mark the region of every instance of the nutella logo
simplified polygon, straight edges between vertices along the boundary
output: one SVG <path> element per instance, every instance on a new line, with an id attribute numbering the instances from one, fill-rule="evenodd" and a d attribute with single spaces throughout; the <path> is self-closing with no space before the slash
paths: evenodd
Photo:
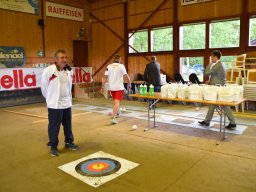
<path id="1" fill-rule="evenodd" d="M 85 71 L 81 68 L 75 68 L 73 79 L 73 83 L 80 83 L 91 82 L 91 74 Z"/>
<path id="2" fill-rule="evenodd" d="M 29 74 L 25 75 L 24 76 L 23 71 L 22 69 L 18 70 L 17 69 L 12 71 L 12 74 L 11 74 L 0 76 L 0 89 L 15 89 L 28 88 L 35 87 L 36 85 L 36 76 L 33 72 L 33 74 Z"/>

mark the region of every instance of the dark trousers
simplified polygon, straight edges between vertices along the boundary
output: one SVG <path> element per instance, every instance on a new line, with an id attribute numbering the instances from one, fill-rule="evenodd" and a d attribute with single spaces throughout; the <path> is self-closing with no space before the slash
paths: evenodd
<path id="1" fill-rule="evenodd" d="M 61 124 L 63 125 L 64 132 L 65 138 L 65 143 L 73 143 L 74 140 L 72 130 L 72 117 L 71 106 L 70 108 L 64 109 L 54 109 L 48 108 L 48 122 L 49 120 L 48 129 L 48 133 L 49 139 L 51 146 L 51 148 L 57 148 L 59 140 L 58 141 L 58 136 Z"/>

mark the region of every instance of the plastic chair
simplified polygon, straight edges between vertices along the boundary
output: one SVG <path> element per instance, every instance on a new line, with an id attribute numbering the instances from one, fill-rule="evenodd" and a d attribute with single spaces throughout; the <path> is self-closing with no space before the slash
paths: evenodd
<path id="1" fill-rule="evenodd" d="M 245 65 L 246 61 L 245 63 L 246 58 L 246 54 L 240 54 L 242 55 L 238 55 L 236 58 L 235 62 L 234 62 L 232 67 L 234 71 L 238 71 L 243 72 L 243 77 L 246 78 L 246 70 Z M 241 77 L 241 72 L 240 75 L 239 77 Z"/>

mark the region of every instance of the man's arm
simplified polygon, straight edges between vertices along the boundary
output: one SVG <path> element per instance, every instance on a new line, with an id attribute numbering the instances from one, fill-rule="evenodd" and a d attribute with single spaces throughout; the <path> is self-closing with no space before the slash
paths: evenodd
<path id="1" fill-rule="evenodd" d="M 108 76 L 106 75 L 105 74 L 102 78 L 102 82 L 101 93 L 103 93 L 104 87 Z"/>
<path id="2" fill-rule="evenodd" d="M 128 83 L 128 88 L 131 88 L 131 82 L 130 78 L 128 74 L 126 74 L 123 76 L 127 79 Z"/>
<path id="3" fill-rule="evenodd" d="M 212 64 L 210 64 L 205 68 L 204 73 L 206 75 L 211 75 L 211 69 L 210 69 Z"/>
<path id="4" fill-rule="evenodd" d="M 148 78 L 148 65 L 146 65 L 146 68 L 145 68 L 143 77 L 146 82 Z"/>
<path id="5" fill-rule="evenodd" d="M 41 79 L 41 88 L 40 86 L 42 94 L 46 99 L 47 94 L 47 90 L 49 83 L 49 79 L 50 79 L 49 75 L 48 68 L 45 68 L 43 71 Z"/>

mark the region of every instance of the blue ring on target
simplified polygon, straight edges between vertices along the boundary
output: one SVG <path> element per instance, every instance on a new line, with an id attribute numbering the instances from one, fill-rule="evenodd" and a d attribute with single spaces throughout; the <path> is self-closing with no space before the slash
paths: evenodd
<path id="1" fill-rule="evenodd" d="M 106 176 L 114 173 L 118 171 L 121 167 L 121 165 L 119 161 L 113 159 L 107 158 L 91 158 L 93 159 L 88 159 L 77 164 L 75 168 L 76 172 L 84 176 L 97 177 Z"/>

